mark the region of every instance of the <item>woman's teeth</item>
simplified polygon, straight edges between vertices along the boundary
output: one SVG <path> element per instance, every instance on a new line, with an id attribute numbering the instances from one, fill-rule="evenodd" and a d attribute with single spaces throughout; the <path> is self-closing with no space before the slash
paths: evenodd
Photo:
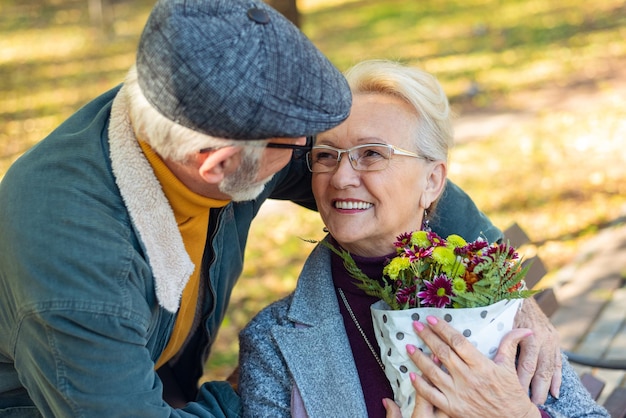
<path id="1" fill-rule="evenodd" d="M 336 209 L 352 210 L 356 209 L 358 210 L 362 210 L 370 208 L 373 204 L 366 202 L 344 201 L 336 201 L 334 204 Z"/>

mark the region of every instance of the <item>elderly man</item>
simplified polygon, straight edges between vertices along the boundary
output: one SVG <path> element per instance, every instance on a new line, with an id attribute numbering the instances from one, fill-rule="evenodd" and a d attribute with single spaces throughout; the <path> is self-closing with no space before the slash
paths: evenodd
<path id="1" fill-rule="evenodd" d="M 225 381 L 196 385 L 225 312 L 232 289 L 241 272 L 249 225 L 266 198 L 287 199 L 314 209 L 307 166 L 291 154 L 306 149 L 305 138 L 337 125 L 348 116 L 352 98 L 345 79 L 305 36 L 273 9 L 255 0 L 161 0 L 156 3 L 139 42 L 136 62 L 123 84 L 88 103 L 13 165 L 0 185 L 0 416 L 110 417 L 115 416 L 236 416 L 241 412 L 238 396 Z M 499 233 L 460 189 L 450 184 L 440 212 L 446 215 L 432 229 L 498 237 Z"/>

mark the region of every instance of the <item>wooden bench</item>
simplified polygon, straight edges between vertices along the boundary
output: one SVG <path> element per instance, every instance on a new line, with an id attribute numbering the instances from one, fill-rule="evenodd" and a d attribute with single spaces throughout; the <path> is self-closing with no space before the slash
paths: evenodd
<path id="1" fill-rule="evenodd" d="M 593 367 L 591 368 L 626 370 L 626 358 L 621 360 L 606 360 L 599 358 L 593 358 L 565 351 L 571 363 Z M 626 418 L 626 388 L 617 386 L 605 400 L 603 405 L 609 412 L 612 418 Z M 526 283 L 529 288 L 534 288 L 548 272 L 539 255 L 524 260 L 524 264 L 531 263 L 526 279 Z M 534 296 L 539 306 L 548 317 L 552 316 L 559 307 L 557 296 L 553 288 L 547 288 Z M 523 229 L 516 223 L 504 231 L 505 239 L 517 249 L 532 242 Z M 605 382 L 599 379 L 590 372 L 585 372 L 580 377 L 583 384 L 595 400 L 599 398 L 605 387 Z"/>

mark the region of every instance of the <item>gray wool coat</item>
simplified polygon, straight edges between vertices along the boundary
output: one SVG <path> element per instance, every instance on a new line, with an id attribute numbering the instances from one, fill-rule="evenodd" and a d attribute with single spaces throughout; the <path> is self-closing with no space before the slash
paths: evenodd
<path id="1" fill-rule="evenodd" d="M 330 266 L 330 250 L 322 245 L 318 245 L 307 260 L 300 275 L 296 289 L 291 295 L 266 307 L 247 325 L 240 335 L 240 377 L 239 388 L 242 400 L 244 417 L 307 417 L 311 418 L 344 417 L 368 417 L 359 378 L 335 293 Z M 551 397 L 542 408 L 553 417 L 609 417 L 608 413 L 594 402 L 586 391 L 572 368 L 564 357 L 563 378 L 559 401 Z"/>

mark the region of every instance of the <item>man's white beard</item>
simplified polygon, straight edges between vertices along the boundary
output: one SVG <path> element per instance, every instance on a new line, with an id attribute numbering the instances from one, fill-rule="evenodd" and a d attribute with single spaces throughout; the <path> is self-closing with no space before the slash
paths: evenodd
<path id="1" fill-rule="evenodd" d="M 232 200 L 236 202 L 252 200 L 256 198 L 264 189 L 266 183 L 270 181 L 273 175 L 261 181 L 256 181 L 260 166 L 261 157 L 253 149 L 248 152 L 245 148 L 242 152 L 242 157 L 241 164 L 235 172 L 228 176 L 220 183 L 218 187 L 221 192 L 230 196 Z"/>
<path id="2" fill-rule="evenodd" d="M 231 197 L 232 201 L 237 202 L 252 200 L 259 196 L 264 189 L 266 183 L 274 176 L 271 176 L 262 182 L 255 184 L 248 184 L 246 188 L 242 189 L 238 187 L 232 187 L 236 191 L 231 191 L 231 185 L 227 178 L 220 184 L 219 189 L 224 193 Z"/>

